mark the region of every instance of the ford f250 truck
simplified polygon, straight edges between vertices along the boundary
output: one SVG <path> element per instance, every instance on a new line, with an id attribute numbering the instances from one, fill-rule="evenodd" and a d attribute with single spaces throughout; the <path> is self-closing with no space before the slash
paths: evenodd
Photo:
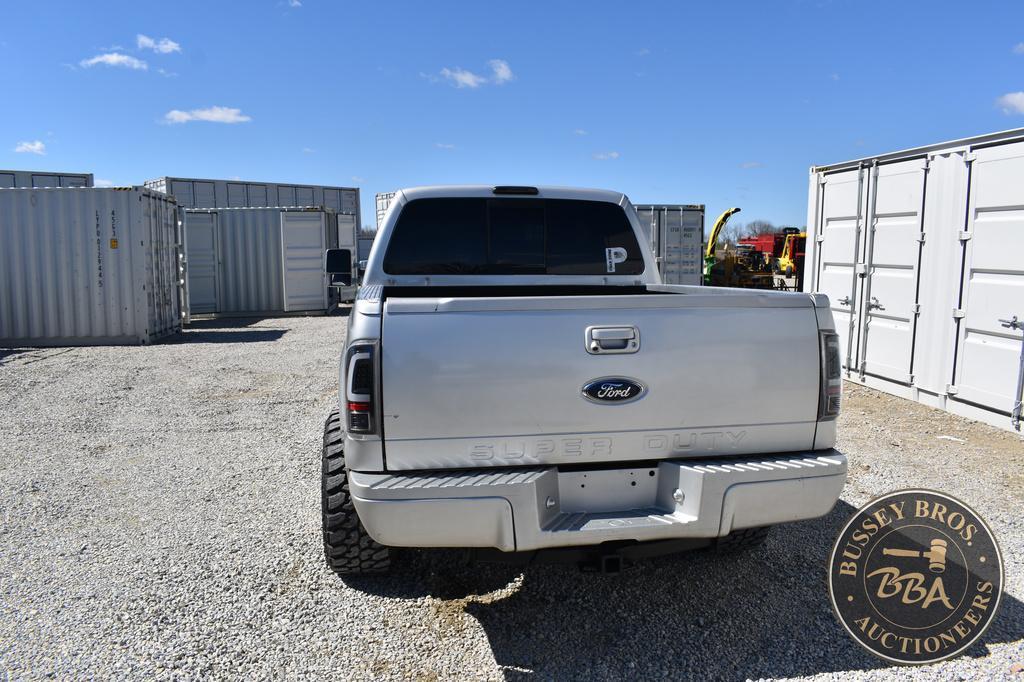
<path id="1" fill-rule="evenodd" d="M 388 571 L 394 548 L 466 548 L 523 562 L 550 554 L 609 571 L 639 557 L 711 544 L 723 548 L 760 542 L 770 525 L 824 516 L 834 505 L 846 481 L 847 459 L 833 449 L 841 386 L 838 342 L 827 297 L 810 294 L 663 285 L 628 198 L 618 192 L 548 187 L 461 186 L 406 189 L 397 193 L 371 251 L 363 281 L 351 312 L 341 365 L 339 407 L 326 421 L 322 465 L 323 540 L 328 565 L 340 575 Z"/>

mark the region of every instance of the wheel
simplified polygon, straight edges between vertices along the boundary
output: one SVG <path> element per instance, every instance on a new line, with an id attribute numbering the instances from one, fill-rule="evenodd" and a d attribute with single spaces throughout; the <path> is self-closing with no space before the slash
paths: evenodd
<path id="1" fill-rule="evenodd" d="M 360 522 L 351 498 L 344 459 L 344 432 L 339 411 L 334 409 L 325 422 L 322 457 L 322 520 L 324 551 L 327 565 L 339 575 L 379 574 L 390 570 L 390 550 L 372 539 Z"/>
<path id="2" fill-rule="evenodd" d="M 747 550 L 760 546 L 765 542 L 771 528 L 769 525 L 764 527 L 750 528 L 733 531 L 728 535 L 716 539 L 714 546 L 716 551 L 720 553 L 728 553 Z"/>

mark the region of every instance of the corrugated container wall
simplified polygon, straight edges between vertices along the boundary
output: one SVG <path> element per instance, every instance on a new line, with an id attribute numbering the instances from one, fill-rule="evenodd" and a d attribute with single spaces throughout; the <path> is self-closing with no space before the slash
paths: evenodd
<path id="1" fill-rule="evenodd" d="M 702 285 L 702 248 L 704 228 L 704 205 L 656 204 L 634 205 L 642 228 L 649 239 L 649 246 L 655 258 L 664 284 Z"/>
<path id="2" fill-rule="evenodd" d="M 237 209 L 185 209 L 184 226 L 187 260 L 187 285 L 190 314 L 268 314 L 301 310 L 325 310 L 329 305 L 328 301 L 300 304 L 294 297 L 289 301 L 286 295 L 284 241 L 303 216 L 315 219 L 320 228 L 310 231 L 319 243 L 309 245 L 304 264 L 306 284 L 316 288 L 319 281 L 325 291 L 322 251 L 335 246 L 338 240 L 337 215 L 333 212 L 316 209 L 241 208 Z"/>
<path id="3" fill-rule="evenodd" d="M 1004 428 L 1020 428 L 1021 391 L 1024 380 L 1024 355 L 1020 321 L 1024 319 L 1024 144 L 1023 128 L 810 169 L 805 291 L 827 293 L 841 342 L 847 379 Z"/>
<path id="4" fill-rule="evenodd" d="M 76 173 L 48 172 L 8 170 L 0 170 L 0 188 L 39 188 L 50 187 L 55 188 L 92 187 L 94 183 L 92 174 Z"/>
<path id="5" fill-rule="evenodd" d="M 303 185 L 227 180 L 162 177 L 144 183 L 147 187 L 173 195 L 181 206 L 189 208 L 298 207 L 319 206 L 341 213 L 350 213 L 358 217 L 360 213 L 359 188 L 312 185 Z"/>
<path id="6" fill-rule="evenodd" d="M 377 193 L 375 197 L 376 219 L 376 226 L 378 230 L 382 227 L 383 221 L 388 209 L 396 194 L 396 192 L 386 192 L 384 193 Z"/>
<path id="7" fill-rule="evenodd" d="M 138 187 L 132 188 L 26 189 L 0 189 L 0 320 L 0 342 L 5 346 L 147 344 L 181 329 L 181 312 L 179 304 L 177 209 L 173 201 L 161 194 Z"/>

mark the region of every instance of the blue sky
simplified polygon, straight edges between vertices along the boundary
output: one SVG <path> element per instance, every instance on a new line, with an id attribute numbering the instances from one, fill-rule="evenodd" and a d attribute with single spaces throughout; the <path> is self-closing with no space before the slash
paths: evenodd
<path id="1" fill-rule="evenodd" d="M 709 219 L 731 204 L 744 208 L 743 218 L 802 225 L 805 221 L 808 166 L 1024 125 L 1024 4 L 1017 2 L 850 2 L 568 3 L 346 3 L 317 0 L 272 0 L 231 3 L 174 1 L 155 3 L 5 3 L 0 24 L 0 168 L 85 171 L 114 184 L 136 184 L 160 174 L 360 186 L 366 222 L 372 222 L 373 193 L 409 185 L 464 182 L 595 186 L 623 190 L 636 202 L 706 203 Z"/>

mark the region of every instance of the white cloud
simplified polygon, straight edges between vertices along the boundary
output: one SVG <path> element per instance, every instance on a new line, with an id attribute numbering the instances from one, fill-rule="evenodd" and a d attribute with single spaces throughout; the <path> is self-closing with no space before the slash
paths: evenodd
<path id="1" fill-rule="evenodd" d="M 158 53 L 165 54 L 176 52 L 181 52 L 181 48 L 180 44 L 166 37 L 157 40 L 143 34 L 137 34 L 136 39 L 138 49 L 148 49 Z"/>
<path id="2" fill-rule="evenodd" d="M 311 154 L 315 153 L 315 149 L 308 147 L 302 147 L 302 152 L 306 154 Z"/>
<path id="3" fill-rule="evenodd" d="M 491 68 L 493 73 L 492 82 L 498 85 L 500 85 L 515 78 L 514 75 L 507 61 L 499 59 L 491 59 L 488 63 Z"/>
<path id="4" fill-rule="evenodd" d="M 146 62 L 131 56 L 114 52 L 99 55 L 80 61 L 80 67 L 87 68 L 98 65 L 114 66 L 136 70 L 148 70 L 148 65 Z"/>
<path id="5" fill-rule="evenodd" d="M 177 77 L 179 73 L 168 71 L 162 68 L 158 68 L 157 71 L 160 75 L 169 78 Z"/>
<path id="6" fill-rule="evenodd" d="M 14 152 L 19 153 L 30 153 L 40 155 L 45 155 L 46 151 L 44 142 L 37 140 L 33 141 L 22 141 L 18 143 L 14 149 Z"/>
<path id="7" fill-rule="evenodd" d="M 351 178 L 352 181 L 357 183 L 361 183 L 365 181 L 366 180 L 362 177 L 353 175 Z"/>
<path id="8" fill-rule="evenodd" d="M 451 81 L 458 88 L 476 88 L 486 83 L 488 78 L 476 74 L 470 71 L 459 68 L 451 69 L 445 67 L 440 72 L 443 77 Z"/>
<path id="9" fill-rule="evenodd" d="M 178 110 L 171 110 L 164 115 L 164 122 L 171 124 L 179 124 L 194 121 L 200 121 L 231 124 L 247 122 L 251 120 L 250 116 L 242 114 L 240 109 L 220 106 L 211 106 L 211 107 L 186 111 Z"/>
<path id="10" fill-rule="evenodd" d="M 439 149 L 452 150 L 456 148 L 454 144 L 435 142 L 435 147 Z"/>
<path id="11" fill-rule="evenodd" d="M 297 8 L 302 6 L 302 4 L 301 0 L 288 0 L 288 5 L 293 8 Z"/>
<path id="12" fill-rule="evenodd" d="M 106 179 L 96 178 L 93 184 L 97 187 L 112 187 L 116 185 L 113 181 Z"/>
<path id="13" fill-rule="evenodd" d="M 493 74 L 489 77 L 458 67 L 452 69 L 446 67 L 441 69 L 440 75 L 457 88 L 467 88 L 474 89 L 487 84 L 501 85 L 516 78 L 507 61 L 500 59 L 492 59 L 487 62 Z M 420 72 L 421 76 L 432 82 L 439 82 L 438 77 Z"/>
<path id="14" fill-rule="evenodd" d="M 583 129 L 578 129 L 573 130 L 573 134 L 579 136 L 584 136 L 588 135 L 588 131 Z"/>
<path id="15" fill-rule="evenodd" d="M 1015 45 L 1012 50 L 1014 54 L 1024 54 L 1024 41 Z"/>
<path id="16" fill-rule="evenodd" d="M 618 159 L 620 156 L 619 152 L 615 151 L 611 151 L 607 152 L 603 152 L 595 153 L 592 155 L 595 160 L 609 160 Z"/>
<path id="17" fill-rule="evenodd" d="M 740 164 L 740 168 L 745 169 L 752 169 L 759 168 L 763 167 L 764 163 L 757 161 L 748 161 Z"/>
<path id="18" fill-rule="evenodd" d="M 838 73 L 831 73 L 830 75 L 830 79 L 834 81 L 839 81 L 840 77 Z"/>
<path id="19" fill-rule="evenodd" d="M 1024 114 L 1024 91 L 1020 91 L 1004 94 L 996 100 L 996 104 L 1002 109 L 1003 113 L 1007 115 L 1018 114 Z"/>
<path id="20" fill-rule="evenodd" d="M 650 54 L 650 49 L 646 48 L 642 48 L 636 52 L 637 57 L 638 56 L 646 56 Z"/>

